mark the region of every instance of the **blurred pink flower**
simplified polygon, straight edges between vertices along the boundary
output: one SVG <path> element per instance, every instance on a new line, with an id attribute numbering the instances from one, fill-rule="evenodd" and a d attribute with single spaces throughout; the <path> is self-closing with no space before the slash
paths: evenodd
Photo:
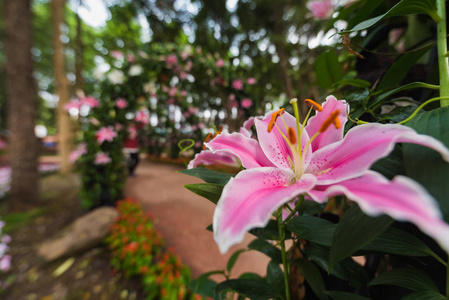
<path id="1" fill-rule="evenodd" d="M 1 243 L 5 244 L 9 244 L 10 243 L 12 239 L 11 240 L 11 236 L 6 234 L 6 235 L 3 236 L 1 240 Z"/>
<path id="2" fill-rule="evenodd" d="M 128 62 L 133 63 L 135 62 L 135 58 L 134 55 L 130 54 L 128 54 L 127 57 Z"/>
<path id="3" fill-rule="evenodd" d="M 4 255 L 0 260 L 0 271 L 5 272 L 9 270 L 11 266 L 11 256 L 9 255 Z"/>
<path id="4" fill-rule="evenodd" d="M 251 77 L 247 79 L 247 83 L 250 85 L 254 85 L 256 83 L 256 79 L 253 77 Z"/>
<path id="5" fill-rule="evenodd" d="M 118 99 L 115 101 L 115 105 L 119 108 L 122 109 L 127 107 L 127 101 L 124 99 Z"/>
<path id="6" fill-rule="evenodd" d="M 69 157 L 69 161 L 73 163 L 78 160 L 81 156 L 87 153 L 87 147 L 86 143 L 82 142 L 84 143 L 80 143 L 75 150 L 70 153 Z"/>
<path id="7" fill-rule="evenodd" d="M 64 104 L 64 110 L 68 111 L 73 108 L 80 110 L 80 108 L 82 104 L 78 99 L 71 99 L 69 102 Z"/>
<path id="8" fill-rule="evenodd" d="M 178 60 L 176 55 L 172 54 L 170 55 L 166 58 L 166 61 L 167 67 L 171 68 L 172 67 L 177 64 Z"/>
<path id="9" fill-rule="evenodd" d="M 198 126 L 198 128 L 202 130 L 202 129 L 206 128 L 205 127 L 204 123 L 199 123 Z"/>
<path id="10" fill-rule="evenodd" d="M 234 101 L 235 101 L 236 98 L 235 93 L 234 95 L 233 93 L 229 95 L 229 100 Z"/>
<path id="11" fill-rule="evenodd" d="M 201 54 L 202 52 L 202 48 L 199 46 L 196 47 L 196 52 L 197 54 Z"/>
<path id="12" fill-rule="evenodd" d="M 237 90 L 242 90 L 243 88 L 243 84 L 241 79 L 236 79 L 238 80 L 234 80 L 232 83 L 233 88 L 235 88 Z"/>
<path id="13" fill-rule="evenodd" d="M 199 109 L 200 108 L 189 106 L 188 109 L 189 113 L 194 114 L 198 113 Z"/>
<path id="14" fill-rule="evenodd" d="M 140 122 L 144 124 L 148 124 L 150 122 L 148 112 L 142 110 L 137 112 L 135 117 L 135 121 Z"/>
<path id="15" fill-rule="evenodd" d="M 169 91 L 169 95 L 172 97 L 176 95 L 174 94 L 176 94 L 178 90 L 176 86 L 173 86 Z"/>
<path id="16" fill-rule="evenodd" d="M 101 127 L 96 133 L 96 137 L 97 141 L 101 144 L 105 141 L 107 141 L 112 142 L 113 140 L 117 135 L 117 134 L 112 126 L 108 126 L 106 127 Z"/>
<path id="17" fill-rule="evenodd" d="M 192 131 L 196 131 L 197 130 L 197 126 L 196 125 L 192 125 L 192 127 L 191 125 Z"/>
<path id="18" fill-rule="evenodd" d="M 185 60 L 186 59 L 189 57 L 189 53 L 185 51 L 182 51 L 180 54 L 181 58 Z"/>
<path id="19" fill-rule="evenodd" d="M 189 62 L 188 60 L 184 69 L 185 71 L 190 72 L 193 66 L 193 62 L 189 60 Z"/>
<path id="20" fill-rule="evenodd" d="M 117 132 L 123 129 L 123 125 L 120 123 L 116 122 L 114 126 L 115 131 L 117 131 Z"/>
<path id="21" fill-rule="evenodd" d="M 92 116 L 89 120 L 90 123 L 97 126 L 100 125 L 100 122 L 98 121 L 99 120 L 93 117 Z"/>
<path id="22" fill-rule="evenodd" d="M 180 93 L 180 94 L 182 97 L 186 97 L 188 94 L 189 93 L 185 90 L 182 90 Z"/>
<path id="23" fill-rule="evenodd" d="M 98 152 L 96 155 L 95 159 L 94 164 L 99 165 L 103 165 L 108 163 L 112 160 L 111 159 L 107 153 L 102 152 Z"/>
<path id="24" fill-rule="evenodd" d="M 253 104 L 252 100 L 248 98 L 244 98 L 241 103 L 241 107 L 244 108 L 250 108 Z"/>
<path id="25" fill-rule="evenodd" d="M 181 80 L 185 80 L 187 78 L 188 74 L 186 72 L 182 71 L 181 71 L 179 75 L 179 76 Z"/>
<path id="26" fill-rule="evenodd" d="M 330 17 L 332 15 L 333 11 L 333 6 L 331 2 L 331 0 L 313 0 L 308 2 L 306 6 L 310 10 L 313 17 L 317 19 L 326 19 Z"/>
<path id="27" fill-rule="evenodd" d="M 218 61 L 217 59 L 216 66 L 219 68 L 223 67 L 225 62 L 224 61 L 223 59 L 219 59 Z"/>
<path id="28" fill-rule="evenodd" d="M 165 85 L 162 86 L 162 91 L 166 93 L 169 91 L 169 88 Z"/>
<path id="29" fill-rule="evenodd" d="M 81 103 L 81 105 L 86 105 L 90 107 L 91 108 L 98 107 L 100 103 L 99 104 L 99 100 L 98 100 L 92 96 L 87 96 L 89 97 L 82 98 L 80 99 Z"/>
<path id="30" fill-rule="evenodd" d="M 123 53 L 120 51 L 116 51 L 112 50 L 114 51 L 110 51 L 110 55 L 114 58 L 116 59 L 120 59 L 124 57 Z"/>

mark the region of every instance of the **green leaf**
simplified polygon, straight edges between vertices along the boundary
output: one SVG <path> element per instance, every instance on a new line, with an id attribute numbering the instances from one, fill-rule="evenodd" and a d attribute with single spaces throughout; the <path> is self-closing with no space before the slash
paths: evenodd
<path id="1" fill-rule="evenodd" d="M 389 91 L 381 94 L 373 98 L 373 99 L 369 104 L 370 108 L 376 108 L 381 105 L 382 105 L 382 102 L 392 95 L 399 92 L 410 89 L 420 88 L 424 88 L 438 90 L 439 86 L 438 85 L 434 85 L 421 82 L 414 82 L 402 86 L 398 88 Z"/>
<path id="2" fill-rule="evenodd" d="M 421 256 L 436 256 L 436 254 L 423 242 L 415 236 L 404 231 L 393 227 L 390 227 L 373 240 L 364 246 L 362 250 L 374 251 L 382 253 L 397 254 L 395 255 L 414 256 L 418 257 Z"/>
<path id="3" fill-rule="evenodd" d="M 201 183 L 197 184 L 188 184 L 184 186 L 184 187 L 188 189 L 194 193 L 205 198 L 209 200 L 215 204 L 217 203 L 221 195 L 224 186 L 220 184 L 208 183 Z"/>
<path id="4" fill-rule="evenodd" d="M 326 288 L 320 272 L 316 266 L 310 261 L 304 258 L 300 258 L 293 261 L 299 268 L 304 275 L 305 279 L 312 289 L 316 295 L 320 300 L 329 299 L 323 292 Z"/>
<path id="5" fill-rule="evenodd" d="M 407 74 L 412 66 L 414 66 L 418 60 L 435 45 L 431 45 L 404 55 L 395 62 L 387 71 L 380 82 L 377 90 L 384 90 L 398 85 Z"/>
<path id="6" fill-rule="evenodd" d="M 399 269 L 395 269 L 380 274 L 375 278 L 368 284 L 369 286 L 382 285 L 393 285 L 403 287 L 409 289 L 413 291 L 425 291 L 429 290 L 438 291 L 438 289 L 433 280 L 428 277 L 425 273 L 416 269 L 410 268 L 403 268 Z"/>
<path id="7" fill-rule="evenodd" d="M 330 222 L 324 219 L 319 218 L 311 216 L 304 215 L 293 218 L 286 224 L 286 228 L 297 235 L 299 239 L 304 239 L 321 245 L 330 246 L 332 245 L 332 239 L 337 225 Z"/>
<path id="8" fill-rule="evenodd" d="M 256 228 L 249 231 L 249 232 L 259 238 L 269 240 L 279 240 L 279 231 L 277 221 L 273 220 L 270 220 L 268 224 L 263 228 Z M 287 233 L 285 239 L 290 239 L 291 235 Z"/>
<path id="9" fill-rule="evenodd" d="M 214 291 L 218 283 L 206 277 L 201 277 L 201 276 L 198 278 L 190 281 L 189 283 L 189 287 L 192 291 L 193 293 L 198 294 L 204 297 L 213 297 L 214 295 Z"/>
<path id="10" fill-rule="evenodd" d="M 284 273 L 280 266 L 280 264 L 276 262 L 272 261 L 270 261 L 267 267 L 267 271 L 266 280 L 274 289 L 276 289 L 282 296 L 285 292 Z"/>
<path id="11" fill-rule="evenodd" d="M 446 222 L 449 222 L 449 201 L 447 201 L 447 195 L 449 195 L 449 186 L 446 181 L 449 177 L 449 164 L 443 160 L 438 152 L 419 145 L 403 144 L 404 166 L 406 171 L 406 175 L 423 185 L 438 202 Z M 430 135 L 439 140 L 449 147 L 449 107 L 444 107 L 420 114 L 410 121 L 405 124 L 418 132 L 418 133 Z"/>
<path id="12" fill-rule="evenodd" d="M 399 106 L 395 107 L 392 111 L 386 114 L 378 115 L 379 120 L 384 121 L 391 121 L 394 123 L 398 123 L 406 119 L 412 115 L 417 108 L 417 106 L 410 105 L 408 106 Z"/>
<path id="13" fill-rule="evenodd" d="M 275 246 L 267 241 L 263 239 L 254 239 L 248 246 L 249 249 L 258 251 L 263 253 L 269 257 L 275 262 L 277 263 L 281 263 L 282 261 L 282 254 L 280 249 L 279 249 Z"/>
<path id="14" fill-rule="evenodd" d="M 431 17 L 437 22 L 441 19 L 436 11 L 435 1 L 429 0 L 402 0 L 384 14 L 368 20 L 364 21 L 360 23 L 350 30 L 342 33 L 345 33 L 363 30 L 368 28 L 380 21 L 382 19 L 390 17 L 401 16 L 411 14 L 427 14 Z"/>
<path id="15" fill-rule="evenodd" d="M 344 258 L 351 256 L 354 252 L 367 244 L 393 223 L 393 219 L 388 216 L 384 215 L 375 218 L 369 217 L 363 213 L 357 205 L 353 205 L 345 214 L 338 225 L 333 236 L 332 245 L 330 252 L 330 269 L 338 262 Z"/>
<path id="16" fill-rule="evenodd" d="M 203 180 L 207 183 L 212 183 L 225 185 L 229 180 L 231 178 L 235 175 L 233 174 L 222 173 L 204 168 L 198 167 L 199 168 L 189 169 L 178 171 L 180 173 L 199 178 Z"/>
<path id="17" fill-rule="evenodd" d="M 223 299 L 227 299 L 227 292 L 234 291 L 238 293 L 251 299 L 261 300 L 270 299 L 280 299 L 281 297 L 274 288 L 270 285 L 264 280 L 244 279 L 231 279 L 222 282 L 218 284 L 215 290 L 215 294 L 214 299 L 218 300 Z"/>
<path id="18" fill-rule="evenodd" d="M 324 294 L 328 295 L 334 300 L 370 300 L 370 298 L 369 298 L 355 294 L 350 293 L 346 292 L 338 291 L 323 291 Z"/>
<path id="19" fill-rule="evenodd" d="M 422 291 L 410 294 L 405 297 L 404 297 L 400 300 L 446 300 L 448 299 L 436 291 L 432 291 L 428 290 L 430 291 Z"/>
<path id="20" fill-rule="evenodd" d="M 231 256 L 228 260 L 226 270 L 230 273 L 235 264 L 240 254 L 247 251 L 246 249 L 239 249 L 231 255 Z"/>
<path id="21" fill-rule="evenodd" d="M 394 151 L 387 157 L 381 159 L 377 161 L 372 165 L 371 170 L 373 170 L 380 173 L 389 179 L 393 179 L 397 175 L 405 175 L 405 170 L 403 165 L 402 152 L 401 148 L 398 146 L 396 146 Z"/>
<path id="22" fill-rule="evenodd" d="M 368 81 L 360 79 L 344 79 L 335 83 L 334 86 L 336 86 L 340 88 L 346 86 L 351 86 L 367 89 L 371 86 L 371 83 Z"/>
<path id="23" fill-rule="evenodd" d="M 341 66 L 338 60 L 338 56 L 335 51 L 330 51 L 320 54 L 316 59 L 314 67 L 317 80 L 317 84 L 323 87 L 328 89 L 332 89 L 333 85 L 339 81 L 343 79 L 343 75 Z"/>

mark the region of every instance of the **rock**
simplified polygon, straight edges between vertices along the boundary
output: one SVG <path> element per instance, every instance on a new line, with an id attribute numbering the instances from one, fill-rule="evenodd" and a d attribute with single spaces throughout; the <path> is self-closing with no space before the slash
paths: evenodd
<path id="1" fill-rule="evenodd" d="M 110 227 L 119 214 L 115 208 L 109 207 L 100 207 L 76 220 L 70 225 L 62 231 L 58 238 L 43 242 L 38 248 L 37 252 L 40 257 L 47 262 L 50 262 L 62 257 L 70 256 L 90 249 L 100 244 L 107 235 L 108 235 Z"/>

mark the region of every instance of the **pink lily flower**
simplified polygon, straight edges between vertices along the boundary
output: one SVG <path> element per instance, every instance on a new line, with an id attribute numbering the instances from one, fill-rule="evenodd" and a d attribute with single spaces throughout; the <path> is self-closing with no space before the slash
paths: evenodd
<path id="1" fill-rule="evenodd" d="M 252 100 L 248 98 L 244 98 L 241 103 L 242 108 L 250 108 L 253 104 Z"/>
<path id="2" fill-rule="evenodd" d="M 101 127 L 96 133 L 96 137 L 97 141 L 101 144 L 105 141 L 107 141 L 112 142 L 115 137 L 117 136 L 117 132 L 115 132 L 113 126 L 109 126 L 105 127 Z"/>
<path id="3" fill-rule="evenodd" d="M 322 203 L 329 197 L 343 194 L 360 205 L 361 209 L 367 214 L 373 216 L 387 214 L 399 220 L 413 222 L 424 232 L 436 240 L 449 253 L 449 225 L 443 221 L 437 203 L 428 192 L 417 183 L 407 177 L 399 176 L 390 181 L 379 174 L 369 169 L 374 162 L 390 153 L 396 143 L 412 143 L 422 145 L 438 151 L 449 162 L 449 150 L 439 141 L 431 137 L 418 134 L 410 128 L 399 125 L 369 124 L 356 126 L 343 137 L 343 130 L 349 108 L 345 101 L 339 101 L 330 95 L 322 107 L 309 99 L 305 102 L 318 111 L 316 115 L 300 124 L 296 113 L 296 118 L 282 110 L 255 119 L 258 141 L 248 136 L 248 130 L 233 134 L 223 133 L 204 145 L 214 154 L 228 153 L 237 156 L 246 170 L 242 171 L 226 185 L 216 208 L 213 220 L 214 238 L 223 254 L 233 245 L 242 241 L 246 231 L 258 227 L 264 227 L 277 209 L 301 194 L 308 195 L 312 200 Z M 292 102 L 296 108 L 296 98 Z"/>
<path id="4" fill-rule="evenodd" d="M 98 152 L 95 157 L 94 165 L 104 165 L 110 162 L 111 160 L 111 159 L 107 153 L 102 152 Z"/>

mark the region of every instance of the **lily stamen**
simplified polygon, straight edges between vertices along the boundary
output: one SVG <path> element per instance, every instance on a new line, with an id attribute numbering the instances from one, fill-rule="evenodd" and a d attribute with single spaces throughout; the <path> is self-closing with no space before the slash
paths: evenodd
<path id="1" fill-rule="evenodd" d="M 297 135 L 295 131 L 292 127 L 289 127 L 288 130 L 288 138 L 291 144 L 294 145 L 297 143 Z"/>
<path id="2" fill-rule="evenodd" d="M 273 113 L 267 129 L 268 132 L 271 132 L 276 122 L 278 117 L 282 115 L 285 111 L 285 109 L 283 108 Z"/>
<path id="3" fill-rule="evenodd" d="M 338 119 L 339 113 L 340 115 L 340 110 L 334 110 L 330 115 L 323 123 L 320 129 L 319 130 L 320 133 L 325 132 L 331 124 L 334 124 L 336 128 L 338 128 L 342 125 L 341 124 Z"/>
<path id="4" fill-rule="evenodd" d="M 321 112 L 323 109 L 321 105 L 314 101 L 310 99 L 305 99 L 304 101 L 306 105 L 313 109 L 313 110 Z"/>

